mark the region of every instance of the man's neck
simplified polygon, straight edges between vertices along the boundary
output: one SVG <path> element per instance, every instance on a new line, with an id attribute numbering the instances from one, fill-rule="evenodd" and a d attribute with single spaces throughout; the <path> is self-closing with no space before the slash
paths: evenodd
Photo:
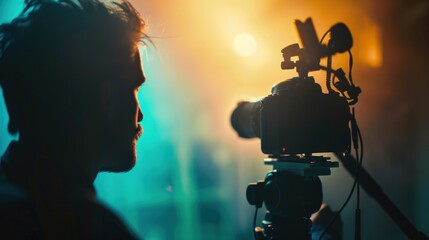
<path id="1" fill-rule="evenodd" d="M 53 187 L 65 188 L 71 191 L 81 191 L 78 189 L 94 191 L 93 186 L 93 182 L 97 174 L 95 170 L 89 169 L 88 165 L 81 164 L 89 159 L 76 159 L 73 154 L 68 155 L 66 150 L 62 155 L 56 148 L 56 151 L 50 151 L 45 144 L 42 148 L 37 142 L 33 145 L 27 142 L 11 142 L 2 162 L 4 166 L 11 178 L 16 180 L 21 185 L 28 186 L 29 184 L 38 183 L 48 188 Z"/>

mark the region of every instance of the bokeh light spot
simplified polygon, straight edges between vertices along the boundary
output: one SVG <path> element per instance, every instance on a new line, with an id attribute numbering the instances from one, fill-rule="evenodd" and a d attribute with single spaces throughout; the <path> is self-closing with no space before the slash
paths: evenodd
<path id="1" fill-rule="evenodd" d="M 235 50 L 237 54 L 244 57 L 248 57 L 254 55 L 257 49 L 257 43 L 255 39 L 251 34 L 247 33 L 240 33 L 235 36 L 233 44 Z"/>

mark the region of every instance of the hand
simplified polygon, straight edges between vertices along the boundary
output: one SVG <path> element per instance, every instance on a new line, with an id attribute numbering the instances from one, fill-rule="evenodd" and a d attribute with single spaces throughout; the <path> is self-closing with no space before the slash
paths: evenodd
<path id="1" fill-rule="evenodd" d="M 333 211 L 332 210 L 328 205 L 324 204 L 322 204 L 322 205 L 318 212 L 314 213 L 311 217 L 310 219 L 312 220 L 314 229 L 319 229 L 322 231 L 316 236 L 320 236 L 325 229 L 331 222 L 335 217 L 338 213 Z M 334 223 L 332 224 L 325 235 L 326 236 L 330 235 L 332 237 L 329 239 L 342 239 L 342 234 L 343 224 L 341 218 L 341 216 L 338 216 Z"/>

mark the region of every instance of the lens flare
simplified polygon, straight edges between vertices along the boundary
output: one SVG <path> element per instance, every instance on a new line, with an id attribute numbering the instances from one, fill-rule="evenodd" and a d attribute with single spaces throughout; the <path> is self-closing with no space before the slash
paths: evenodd
<path id="1" fill-rule="evenodd" d="M 240 33 L 235 36 L 233 43 L 234 48 L 237 54 L 244 57 L 248 57 L 254 55 L 257 49 L 257 43 L 255 39 L 251 34 L 247 33 Z"/>

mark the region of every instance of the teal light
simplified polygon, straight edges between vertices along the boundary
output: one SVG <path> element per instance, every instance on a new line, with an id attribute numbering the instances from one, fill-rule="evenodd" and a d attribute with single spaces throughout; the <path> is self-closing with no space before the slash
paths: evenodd
<path id="1" fill-rule="evenodd" d="M 171 82 L 176 81 L 164 74 L 162 61 L 158 57 L 158 50 L 150 46 L 141 48 L 142 63 L 147 80 L 138 93 L 138 97 L 144 117 L 142 124 L 144 132 L 137 145 L 137 164 L 130 172 L 117 174 L 103 173 L 98 175 L 95 184 L 99 198 L 119 214 L 138 235 L 147 239 L 170 239 L 166 234 L 166 229 L 150 225 L 152 216 L 158 223 L 163 220 L 149 213 L 155 209 L 163 211 L 167 208 L 171 208 L 170 217 L 176 218 L 183 225 L 192 226 L 193 222 L 192 212 L 182 206 L 187 203 L 190 196 L 183 194 L 182 179 L 178 179 L 179 166 L 177 166 L 178 150 L 174 142 L 180 132 L 179 127 L 183 117 L 183 106 L 180 106 L 175 98 L 174 88 L 171 87 Z M 180 233 L 180 227 L 172 231 L 179 231 L 173 235 L 192 237 L 192 232 L 184 231 Z M 172 219 L 164 219 L 168 222 Z M 182 219 L 188 219 L 185 223 Z"/>
<path id="2" fill-rule="evenodd" d="M 11 136 L 7 130 L 7 126 L 9 119 L 4 101 L 3 93 L 1 90 L 0 95 L 0 154 L 3 154 L 9 143 L 13 139 L 17 136 Z M 7 22 L 9 22 L 18 15 L 23 8 L 23 1 L 8 1 L 0 0 L 0 24 Z"/>
<path id="3" fill-rule="evenodd" d="M 156 44 L 156 48 L 150 46 L 141 49 L 142 59 L 147 81 L 141 89 L 138 96 L 144 116 L 142 123 L 144 132 L 138 143 L 137 150 L 138 159 L 135 168 L 126 173 L 100 173 L 95 182 L 98 198 L 119 215 L 135 233 L 147 240 L 184 239 L 188 240 L 207 239 L 235 239 L 236 232 L 237 210 L 231 204 L 239 193 L 234 175 L 236 168 L 231 162 L 230 149 L 211 138 L 207 138 L 206 131 L 214 131 L 210 123 L 201 127 L 198 123 L 202 116 L 210 120 L 210 110 L 205 104 L 204 93 L 192 86 L 187 76 L 170 64 L 167 59 L 160 59 L 160 56 L 169 56 L 161 42 Z M 12 138 L 7 132 L 8 117 L 3 97 L 0 93 L 0 148 L 1 154 Z M 0 0 L 0 22 L 6 22 L 14 18 L 23 7 L 22 2 Z"/>

